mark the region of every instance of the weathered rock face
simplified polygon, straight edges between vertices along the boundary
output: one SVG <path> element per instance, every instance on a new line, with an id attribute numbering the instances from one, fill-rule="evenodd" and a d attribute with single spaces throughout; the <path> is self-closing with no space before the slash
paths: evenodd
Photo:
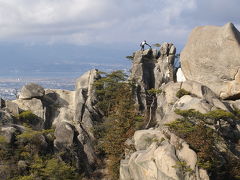
<path id="1" fill-rule="evenodd" d="M 191 81 L 186 81 L 182 83 L 169 83 L 161 87 L 162 89 L 162 93 L 157 96 L 157 103 L 156 118 L 159 125 L 162 125 L 166 123 L 169 123 L 175 120 L 180 117 L 173 112 L 177 109 L 183 110 L 194 109 L 202 113 L 206 113 L 210 111 L 218 109 L 222 109 L 228 111 L 228 109 L 224 103 L 220 101 L 216 95 L 212 90 L 205 86 L 197 82 Z M 183 97 L 179 98 L 177 96 L 177 92 L 182 89 L 183 89 L 190 93 L 190 95 L 184 95 Z"/>
<path id="2" fill-rule="evenodd" d="M 95 139 L 93 132 L 94 125 L 94 121 L 98 120 L 100 115 L 94 105 L 96 104 L 96 98 L 94 93 L 93 86 L 94 81 L 100 78 L 99 73 L 98 75 L 98 70 L 94 69 L 92 70 L 87 72 L 77 79 L 76 84 L 75 100 L 74 102 L 75 110 L 74 121 L 79 125 L 77 128 L 79 135 L 78 134 L 78 139 L 81 143 L 83 146 L 85 154 L 86 153 L 88 160 L 91 165 L 93 165 L 96 163 L 97 159 L 96 155 L 94 151 L 93 142 Z"/>
<path id="3" fill-rule="evenodd" d="M 240 100 L 235 100 L 240 94 L 237 89 L 240 77 L 239 59 L 235 59 L 239 57 L 239 32 L 230 24 L 229 24 L 221 28 L 215 27 L 203 27 L 195 29 L 182 55 L 182 69 L 187 79 L 181 78 L 181 83 L 177 82 L 173 66 L 176 50 L 175 46 L 171 43 L 163 43 L 159 50 L 152 50 L 138 51 L 134 53 L 133 63 L 130 79 L 134 81 L 137 87 L 135 92 L 136 98 L 136 103 L 140 108 L 139 114 L 144 114 L 146 118 L 150 118 L 148 122 L 155 121 L 149 130 L 147 122 L 144 130 L 136 131 L 133 137 L 127 140 L 125 154 L 120 166 L 120 180 L 166 180 L 170 179 L 203 180 L 209 179 L 207 172 L 198 166 L 198 151 L 194 152 L 191 143 L 187 145 L 187 140 L 181 139 L 179 134 L 168 128 L 166 124 L 174 121 L 182 116 L 175 113 L 176 109 L 185 110 L 194 109 L 202 113 L 220 109 L 230 112 L 240 108 Z M 55 129 L 54 134 L 56 138 L 54 142 L 54 151 L 64 161 L 74 164 L 78 171 L 84 170 L 85 175 L 91 174 L 99 161 L 94 146 L 95 137 L 93 131 L 95 123 L 102 117 L 95 105 L 97 103 L 93 85 L 95 80 L 101 77 L 96 69 L 87 72 L 77 79 L 75 91 L 57 90 L 46 90 L 34 84 L 24 86 L 19 99 L 12 102 L 7 101 L 1 104 L 0 115 L 0 135 L 4 136 L 9 144 L 14 139 L 15 135 L 23 132 L 25 128 L 14 125 L 13 115 L 25 110 L 29 110 L 39 117 L 40 125 L 39 129 Z M 239 120 L 229 118 L 217 124 L 213 119 L 206 119 L 206 126 L 219 133 L 221 142 L 214 144 L 220 154 L 229 153 L 239 159 L 240 145 L 240 125 Z M 47 140 L 42 136 L 41 145 L 47 147 Z M 177 97 L 178 90 L 184 90 L 186 94 Z M 19 167 L 25 168 L 24 162 L 18 162 Z M 232 99 L 223 101 L 219 97 Z M 221 154 L 224 163 L 228 162 Z M 223 68 L 229 68 L 229 72 Z M 230 51 L 228 46 L 232 46 Z M 231 58 L 232 63 L 227 58 Z"/>
<path id="4" fill-rule="evenodd" d="M 34 83 L 30 83 L 24 86 L 23 87 L 19 96 L 20 99 L 24 99 L 39 98 L 43 96 L 44 96 L 45 93 L 44 88 L 39 85 L 38 85 Z"/>
<path id="5" fill-rule="evenodd" d="M 13 101 L 15 103 L 16 103 L 21 110 L 29 110 L 34 114 L 41 118 L 41 119 L 45 119 L 45 113 L 43 105 L 41 100 L 39 99 L 33 98 L 31 99 L 26 100 L 22 99 L 18 99 Z"/>
<path id="6" fill-rule="evenodd" d="M 5 103 L 6 108 L 8 112 L 16 116 L 17 115 L 19 114 L 19 108 L 17 104 L 13 102 L 7 100 Z"/>
<path id="7" fill-rule="evenodd" d="M 154 72 L 155 64 L 159 55 L 159 52 L 155 50 L 149 49 L 148 50 L 142 51 L 138 51 L 134 53 L 133 64 L 131 69 L 131 73 L 130 78 L 132 81 L 136 83 L 136 102 L 139 106 L 139 110 L 142 112 L 146 111 L 148 104 L 146 94 L 146 90 L 148 90 L 152 88 L 154 88 L 155 83 L 155 79 Z"/>
<path id="8" fill-rule="evenodd" d="M 207 172 L 201 169 L 198 169 L 197 162 L 197 156 L 195 152 L 189 148 L 189 146 L 181 139 L 176 136 L 165 129 L 150 129 L 146 130 L 136 131 L 133 138 L 135 147 L 137 151 L 133 153 L 126 159 L 121 161 L 120 172 L 120 179 L 123 180 L 165 180 L 172 179 L 176 180 L 187 179 L 194 179 L 205 180 L 209 179 Z M 175 166 L 180 162 L 186 162 L 186 166 L 192 169 L 192 172 L 185 172 L 181 169 Z"/>
<path id="9" fill-rule="evenodd" d="M 196 27 L 192 32 L 189 38 L 187 43 L 182 52 L 180 58 L 181 60 L 182 70 L 187 80 L 191 80 L 199 82 L 207 86 L 213 90 L 217 95 L 224 99 L 233 99 L 240 98 L 240 35 L 239 31 L 235 28 L 233 24 L 229 23 L 222 27 L 210 26 Z"/>
<path id="10" fill-rule="evenodd" d="M 134 53 L 133 65 L 132 66 L 130 79 L 134 81 L 144 88 L 145 89 L 149 89 L 154 88 L 154 84 L 155 82 L 154 78 L 154 74 L 153 70 L 155 66 L 156 60 L 157 62 L 158 52 L 154 54 L 152 49 L 147 49 L 149 50 L 142 51 L 138 51 Z"/>
<path id="11" fill-rule="evenodd" d="M 62 158 L 68 161 L 75 162 L 78 169 L 85 169 L 85 173 L 87 174 L 91 172 L 96 164 L 97 158 L 94 151 L 93 142 L 95 138 L 93 133 L 94 121 L 98 120 L 100 114 L 95 107 L 96 99 L 93 88 L 94 81 L 100 77 L 96 69 L 87 72 L 77 79 L 75 91 L 62 90 L 58 89 L 43 89 L 39 86 L 34 84 L 26 85 L 22 89 L 20 98 L 11 102 L 6 101 L 7 111 L 3 111 L 2 117 L 0 121 L 1 124 L 8 124 L 13 122 L 11 115 L 5 114 L 9 112 L 12 114 L 17 114 L 20 112 L 29 110 L 39 118 L 39 124 L 33 128 L 40 129 L 44 129 L 55 128 L 55 138 L 54 143 L 56 152 L 60 152 L 64 154 Z M 17 108 L 20 111 L 15 112 Z M 69 155 L 69 159 L 65 157 Z"/>
<path id="12" fill-rule="evenodd" d="M 43 103 L 45 112 L 45 126 L 46 128 L 53 127 L 57 127 L 60 122 L 64 121 L 72 123 L 73 123 L 74 119 L 74 101 L 75 91 L 62 90 L 58 89 L 47 89 L 45 93 L 45 95 L 43 99 Z"/>
<path id="13" fill-rule="evenodd" d="M 160 56 L 157 60 L 154 71 L 154 76 L 156 79 L 154 88 L 158 89 L 161 85 L 171 81 L 176 81 L 176 72 L 174 72 L 174 66 L 173 68 L 175 58 L 176 48 L 172 43 L 168 43 L 164 42 L 160 48 Z"/>
<path id="14" fill-rule="evenodd" d="M 137 104 L 139 105 L 139 109 L 143 112 L 149 111 L 152 105 L 154 106 L 153 99 L 147 97 L 148 93 L 145 91 L 152 89 L 158 89 L 163 84 L 176 80 L 176 72 L 174 72 L 174 67 L 173 67 L 175 56 L 176 51 L 176 47 L 171 43 L 163 43 L 160 48 L 160 50 L 153 49 L 149 49 L 144 51 L 138 51 L 134 53 L 133 57 L 133 66 L 132 64 L 130 79 L 134 81 L 137 85 L 136 92 L 136 96 Z"/>

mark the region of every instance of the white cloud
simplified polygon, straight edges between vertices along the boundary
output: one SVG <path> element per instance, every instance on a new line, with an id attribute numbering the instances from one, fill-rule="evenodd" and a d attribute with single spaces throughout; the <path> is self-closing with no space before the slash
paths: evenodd
<path id="1" fill-rule="evenodd" d="M 143 39 L 147 39 L 151 41 L 177 41 L 177 43 L 181 43 L 185 41 L 188 33 L 195 26 L 209 23 L 213 24 L 222 25 L 231 19 L 235 22 L 239 16 L 237 4 L 239 0 L 200 0 L 147 0 L 90 0 L 40 0 L 36 1 L 32 0 L 0 0 L 0 39 L 7 41 L 27 41 L 30 43 L 40 42 L 51 43 L 64 43 L 86 44 L 99 42 L 103 41 L 108 43 L 123 42 L 135 42 Z"/>

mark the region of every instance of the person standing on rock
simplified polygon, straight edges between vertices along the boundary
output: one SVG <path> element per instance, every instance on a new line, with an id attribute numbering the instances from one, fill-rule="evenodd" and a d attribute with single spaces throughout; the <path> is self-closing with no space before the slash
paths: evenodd
<path id="1" fill-rule="evenodd" d="M 141 49 L 141 51 L 144 51 L 144 47 L 145 45 L 149 46 L 150 49 L 151 47 L 146 41 L 145 39 L 140 45 Z"/>

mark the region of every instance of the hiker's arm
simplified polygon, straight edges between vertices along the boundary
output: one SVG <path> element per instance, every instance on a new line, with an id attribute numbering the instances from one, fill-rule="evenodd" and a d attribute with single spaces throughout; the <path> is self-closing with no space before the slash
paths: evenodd
<path id="1" fill-rule="evenodd" d="M 151 47 L 147 42 L 146 45 L 148 45 L 151 49 Z"/>

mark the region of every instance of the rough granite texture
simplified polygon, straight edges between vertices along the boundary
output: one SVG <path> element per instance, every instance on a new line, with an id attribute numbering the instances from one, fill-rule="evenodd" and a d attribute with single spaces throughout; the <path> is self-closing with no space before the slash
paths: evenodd
<path id="1" fill-rule="evenodd" d="M 201 83 L 207 86 L 215 92 L 219 96 L 224 99 L 235 99 L 240 97 L 240 33 L 231 22 L 221 27 L 213 26 L 203 26 L 195 28 L 190 35 L 186 45 L 181 53 L 180 59 L 181 59 L 182 70 L 187 80 L 193 80 Z"/>

